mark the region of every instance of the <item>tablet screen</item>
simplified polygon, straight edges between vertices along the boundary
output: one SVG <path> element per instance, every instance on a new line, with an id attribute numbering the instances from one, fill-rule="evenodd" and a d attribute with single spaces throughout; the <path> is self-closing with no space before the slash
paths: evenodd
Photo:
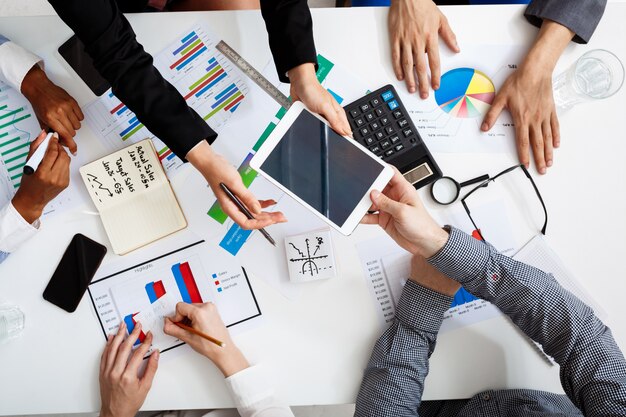
<path id="1" fill-rule="evenodd" d="M 383 165 L 352 144 L 304 109 L 260 167 L 263 171 L 341 228 L 376 179 L 384 169 Z"/>

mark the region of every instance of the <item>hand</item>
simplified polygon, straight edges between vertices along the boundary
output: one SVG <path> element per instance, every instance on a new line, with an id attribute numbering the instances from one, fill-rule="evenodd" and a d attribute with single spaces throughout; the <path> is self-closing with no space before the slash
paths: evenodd
<path id="1" fill-rule="evenodd" d="M 453 297 L 459 289 L 461 285 L 456 281 L 448 277 L 427 262 L 425 258 L 418 255 L 414 255 L 411 260 L 411 265 L 410 280 L 426 288 L 447 296 Z"/>
<path id="2" fill-rule="evenodd" d="M 559 125 L 553 97 L 552 82 L 552 73 L 561 54 L 574 36 L 574 32 L 559 23 L 545 19 L 535 42 L 517 71 L 508 78 L 497 94 L 481 126 L 481 130 L 486 131 L 492 128 L 497 118 L 505 107 L 510 111 L 515 125 L 518 156 L 521 163 L 528 167 L 529 163 L 529 146 L 532 146 L 536 166 L 539 173 L 544 174 L 553 163 L 553 148 L 558 148 L 560 144 Z"/>
<path id="3" fill-rule="evenodd" d="M 149 391 L 158 367 L 159 353 L 156 349 L 149 357 L 143 376 L 139 377 L 139 368 L 143 362 L 143 358 L 150 348 L 152 340 L 152 333 L 148 333 L 143 343 L 132 352 L 132 347 L 138 338 L 141 330 L 141 324 L 137 323 L 130 335 L 124 340 L 126 332 L 126 324 L 122 322 L 116 335 L 110 335 L 101 358 L 100 371 L 101 417 L 133 417 L 142 405 Z"/>
<path id="4" fill-rule="evenodd" d="M 315 72 L 314 65 L 310 63 L 306 63 L 292 69 L 288 73 L 291 85 L 290 94 L 293 101 L 302 101 L 308 109 L 323 116 L 329 123 L 332 129 L 341 135 L 348 136 L 353 135 L 344 110 L 327 90 L 323 88 L 317 79 Z"/>
<path id="5" fill-rule="evenodd" d="M 176 315 L 172 318 L 165 318 L 164 332 L 183 341 L 191 346 L 194 350 L 210 359 L 219 368 L 226 378 L 250 366 L 248 362 L 233 342 L 227 329 L 223 323 L 214 303 L 190 304 L 179 302 L 176 307 Z M 191 322 L 191 326 L 195 329 L 211 336 L 225 343 L 225 346 L 221 347 L 199 336 L 177 326 L 173 322 L 179 322 L 186 319 Z"/>
<path id="6" fill-rule="evenodd" d="M 552 69 L 540 66 L 535 63 L 531 66 L 525 63 L 508 78 L 498 92 L 481 126 L 481 130 L 488 131 L 495 123 L 502 110 L 506 108 L 510 111 L 515 127 L 518 158 L 521 163 L 528 167 L 530 158 L 529 152 L 531 146 L 537 171 L 541 174 L 546 174 L 546 167 L 553 166 L 553 148 L 558 148 L 560 144 L 559 124 L 552 92 Z"/>
<path id="7" fill-rule="evenodd" d="M 72 154 L 76 154 L 77 150 L 77 146 L 73 138 L 80 127 L 84 116 L 77 102 L 63 89 L 59 87 L 49 80 L 44 71 L 36 64 L 26 75 L 22 81 L 21 90 L 24 95 L 32 105 L 35 112 L 38 118 L 43 124 L 59 134 L 63 145 L 67 146 Z"/>
<path id="8" fill-rule="evenodd" d="M 402 176 L 398 170 L 394 167 L 395 174 L 382 193 L 376 190 L 372 191 L 371 196 L 374 210 L 379 210 L 378 214 L 368 214 L 363 218 L 362 223 L 367 224 L 379 224 L 391 238 L 403 248 L 413 254 L 419 254 L 426 258 L 433 256 L 444 246 L 448 238 L 448 233 L 438 225 L 426 210 L 413 186 Z"/>
<path id="9" fill-rule="evenodd" d="M 436 91 L 440 85 L 439 35 L 453 52 L 460 52 L 455 35 L 450 27 L 446 18 L 432 0 L 392 0 L 388 17 L 388 26 L 391 44 L 393 69 L 398 80 L 405 80 L 409 93 L 414 93 L 416 89 L 414 67 L 417 75 L 420 96 L 423 100 L 428 97 L 429 86 L 426 59 L 428 53 L 428 64 L 430 68 L 432 88 Z"/>
<path id="10" fill-rule="evenodd" d="M 40 217 L 46 205 L 51 201 L 69 185 L 70 177 L 69 172 L 70 158 L 64 149 L 59 143 L 58 135 L 53 135 L 50 141 L 42 161 L 36 171 L 31 175 L 23 175 L 20 186 L 12 201 L 13 206 L 28 223 L 32 223 Z M 43 130 L 38 137 L 30 144 L 29 158 L 45 138 L 47 134 Z"/>
<path id="11" fill-rule="evenodd" d="M 226 214 L 241 227 L 246 230 L 263 228 L 276 223 L 282 223 L 287 221 L 284 215 L 280 212 L 265 212 L 261 210 L 275 204 L 274 200 L 259 200 L 245 187 L 238 171 L 221 156 L 215 153 L 207 142 L 203 141 L 193 148 L 186 157 L 203 175 L 208 182 L 220 205 Z M 238 197 L 253 215 L 255 219 L 248 219 L 228 197 L 220 187 L 222 181 Z"/>

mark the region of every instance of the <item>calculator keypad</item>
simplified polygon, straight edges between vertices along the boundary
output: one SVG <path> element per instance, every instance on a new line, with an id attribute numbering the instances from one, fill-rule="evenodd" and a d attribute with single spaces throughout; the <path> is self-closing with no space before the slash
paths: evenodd
<path id="1" fill-rule="evenodd" d="M 354 130 L 354 135 L 357 140 L 375 154 L 385 159 L 405 151 L 418 144 L 419 140 L 408 121 L 408 116 L 400 105 L 394 91 L 387 89 L 378 94 L 372 94 L 351 105 L 353 108 L 347 109 L 347 113 Z"/>

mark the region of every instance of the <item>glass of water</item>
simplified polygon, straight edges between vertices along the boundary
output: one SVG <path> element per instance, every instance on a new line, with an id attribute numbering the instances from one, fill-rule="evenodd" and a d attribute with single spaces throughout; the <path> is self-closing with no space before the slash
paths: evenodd
<path id="1" fill-rule="evenodd" d="M 568 69 L 554 78 L 553 84 L 555 105 L 561 109 L 568 109 L 577 104 L 609 97 L 619 91 L 624 81 L 624 66 L 617 56 L 607 50 L 595 49 L 584 54 Z"/>
<path id="2" fill-rule="evenodd" d="M 24 329 L 25 319 L 24 313 L 16 306 L 4 304 L 0 304 L 0 343 L 6 342 L 19 336 L 23 329 Z"/>

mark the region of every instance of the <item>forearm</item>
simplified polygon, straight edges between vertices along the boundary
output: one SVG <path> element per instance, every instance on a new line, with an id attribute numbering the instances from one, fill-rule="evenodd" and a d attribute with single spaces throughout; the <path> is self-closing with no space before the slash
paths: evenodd
<path id="1" fill-rule="evenodd" d="M 85 2 L 78 0 L 49 0 L 60 16 L 73 30 L 85 46 L 85 50 L 92 58 L 95 66 L 103 77 L 111 84 L 113 92 L 138 118 L 150 131 L 166 143 L 182 159 L 198 143 L 206 139 L 211 142 L 216 138 L 216 134 L 196 112 L 187 105 L 184 99 L 176 89 L 162 77 L 158 70 L 154 67 L 152 58 L 137 41 L 129 23 L 112 0 L 92 0 Z"/>
<path id="2" fill-rule="evenodd" d="M 459 282 L 471 293 L 493 303 L 530 337 L 542 345 L 546 353 L 554 357 L 561 367 L 561 377 L 563 388 L 574 404 L 589 415 L 613 415 L 613 411 L 626 406 L 626 363 L 609 330 L 593 313 L 591 309 L 559 285 L 551 275 L 502 255 L 491 246 L 475 239 L 455 229 L 451 229 L 448 243 L 428 261 L 443 273 Z"/>
<path id="3" fill-rule="evenodd" d="M 555 22 L 570 30 L 574 35 L 573 40 L 578 43 L 587 43 L 590 39 L 598 24 L 604 12 L 606 6 L 607 0 L 570 0 L 566 1 L 550 0 L 533 0 L 526 9 L 525 16 L 531 24 L 541 28 L 546 21 Z"/>
<path id="4" fill-rule="evenodd" d="M 416 416 L 421 400 L 425 379 L 428 373 L 428 360 L 435 347 L 437 333 L 443 319 L 443 313 L 449 308 L 452 298 L 425 288 L 409 280 L 404 289 L 397 308 L 396 317 L 393 323 L 377 341 L 366 369 L 356 402 L 355 417 L 388 415 L 399 416 Z"/>
<path id="5" fill-rule="evenodd" d="M 304 63 L 311 63 L 317 66 L 317 56 L 313 36 L 313 27 L 311 15 L 306 0 L 261 0 L 261 11 L 267 28 L 269 43 L 279 77 L 282 82 L 289 82 L 289 78 L 285 75 L 288 71 Z"/>

